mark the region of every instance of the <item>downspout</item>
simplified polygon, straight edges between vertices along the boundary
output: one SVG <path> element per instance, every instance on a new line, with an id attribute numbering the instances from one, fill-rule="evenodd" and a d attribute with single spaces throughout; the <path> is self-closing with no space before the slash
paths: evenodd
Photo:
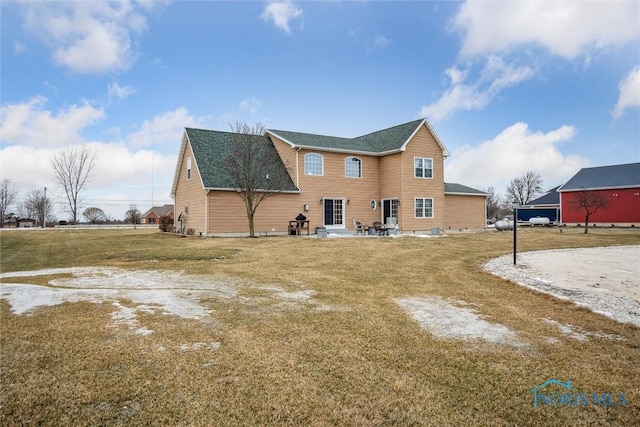
<path id="1" fill-rule="evenodd" d="M 444 164 L 447 156 L 443 156 L 442 169 L 441 174 L 442 172 L 442 186 L 443 184 L 442 190 L 443 188 L 442 197 L 443 195 L 442 204 L 443 204 L 442 209 L 442 218 L 443 216 L 442 225 L 442 230 L 446 230 L 446 197 L 445 190 L 444 169 Z"/>
<path id="2" fill-rule="evenodd" d="M 204 235 L 208 235 L 209 212 L 209 196 L 210 190 L 207 190 L 205 196 L 205 214 Z"/>
<path id="3" fill-rule="evenodd" d="M 486 231 L 487 227 L 487 198 L 485 195 L 484 200 L 484 228 Z"/>
<path id="4" fill-rule="evenodd" d="M 301 147 L 297 147 L 296 153 L 296 157 L 295 161 L 296 165 L 296 186 L 299 190 L 300 189 L 299 180 L 299 152 L 301 149 Z"/>

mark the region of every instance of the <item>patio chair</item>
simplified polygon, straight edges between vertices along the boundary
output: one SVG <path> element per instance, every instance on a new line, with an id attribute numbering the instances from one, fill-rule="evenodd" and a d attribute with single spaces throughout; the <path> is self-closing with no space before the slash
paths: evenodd
<path id="1" fill-rule="evenodd" d="M 372 226 L 375 230 L 377 235 L 384 235 L 388 234 L 388 228 L 383 225 L 380 221 L 375 221 Z"/>
<path id="2" fill-rule="evenodd" d="M 355 220 L 355 218 L 352 218 L 352 219 L 356 233 L 356 235 L 361 234 L 365 234 L 365 229 L 364 225 L 360 222 Z"/>

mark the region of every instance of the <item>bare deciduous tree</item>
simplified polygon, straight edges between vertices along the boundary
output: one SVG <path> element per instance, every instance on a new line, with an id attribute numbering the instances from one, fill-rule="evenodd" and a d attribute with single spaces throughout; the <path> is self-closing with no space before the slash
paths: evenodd
<path id="1" fill-rule="evenodd" d="M 579 210 L 584 210 L 585 216 L 585 227 L 584 234 L 588 233 L 589 219 L 591 215 L 595 213 L 599 209 L 603 209 L 607 207 L 607 200 L 604 195 L 596 191 L 585 189 L 587 188 L 582 188 L 581 190 L 575 193 L 575 198 L 568 203 L 572 209 Z"/>
<path id="2" fill-rule="evenodd" d="M 70 146 L 52 156 L 51 163 L 54 169 L 56 180 L 63 189 L 67 200 L 67 207 L 71 214 L 73 224 L 77 223 L 77 217 L 80 201 L 79 196 L 81 191 L 91 176 L 95 163 L 95 153 L 85 146 Z"/>
<path id="3" fill-rule="evenodd" d="M 543 180 L 540 174 L 532 171 L 530 171 L 519 177 L 512 179 L 506 191 L 509 202 L 515 200 L 520 205 L 524 205 L 543 192 Z"/>
<path id="4" fill-rule="evenodd" d="M 10 214 L 9 209 L 15 202 L 18 192 L 17 187 L 11 183 L 9 179 L 4 179 L 0 185 L 0 227 L 4 227 L 6 219 L 8 214 Z"/>
<path id="5" fill-rule="evenodd" d="M 242 123 L 236 123 L 232 128 L 234 134 L 231 152 L 225 160 L 225 171 L 229 181 L 229 186 L 236 190 L 245 203 L 247 217 L 249 225 L 249 237 L 255 237 L 254 217 L 259 205 L 266 199 L 281 193 L 291 182 L 288 166 L 283 163 L 274 146 L 268 139 L 261 136 L 265 130 L 264 124 L 257 124 L 253 127 Z"/>
<path id="6" fill-rule="evenodd" d="M 135 226 L 133 227 L 136 228 L 136 225 L 140 223 L 142 217 L 142 213 L 138 210 L 136 205 L 135 204 L 131 204 L 125 214 L 125 222 L 131 223 Z"/>
<path id="7" fill-rule="evenodd" d="M 484 191 L 489 195 L 486 198 L 486 207 L 487 211 L 486 214 L 488 219 L 498 219 L 501 214 L 501 207 L 500 205 L 501 201 L 500 195 L 496 193 L 495 187 L 491 186 Z"/>
<path id="8" fill-rule="evenodd" d="M 103 210 L 99 208 L 95 207 L 89 207 L 83 211 L 83 215 L 87 221 L 88 221 L 92 224 L 95 224 L 99 222 L 103 222 L 106 220 L 106 216 Z"/>
<path id="9" fill-rule="evenodd" d="M 27 196 L 26 203 L 28 211 L 36 216 L 39 226 L 46 227 L 46 223 L 52 214 L 52 206 L 46 195 L 46 192 L 41 190 L 32 190 Z"/>

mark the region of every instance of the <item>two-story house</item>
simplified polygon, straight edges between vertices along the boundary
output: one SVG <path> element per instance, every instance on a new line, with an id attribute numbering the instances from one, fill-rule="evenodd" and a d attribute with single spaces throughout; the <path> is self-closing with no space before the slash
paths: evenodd
<path id="1" fill-rule="evenodd" d="M 444 184 L 444 160 L 450 154 L 429 123 L 422 119 L 354 138 L 335 137 L 280 130 L 267 130 L 264 135 L 251 137 L 272 146 L 288 169 L 290 180 L 277 196 L 265 199 L 255 214 L 255 231 L 272 234 L 287 233 L 288 222 L 301 213 L 310 221 L 311 229 L 322 226 L 331 231 L 353 230 L 355 221 L 367 224 L 379 221 L 410 233 L 428 232 L 433 229 L 462 228 L 485 229 L 486 193 L 458 184 Z M 234 141 L 234 133 L 185 128 L 172 188 L 178 228 L 208 235 L 221 234 L 247 235 L 248 225 L 244 203 L 225 178 L 223 164 Z"/>

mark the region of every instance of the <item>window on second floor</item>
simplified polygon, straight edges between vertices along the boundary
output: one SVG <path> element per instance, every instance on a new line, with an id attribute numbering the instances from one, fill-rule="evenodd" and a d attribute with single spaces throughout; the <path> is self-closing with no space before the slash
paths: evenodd
<path id="1" fill-rule="evenodd" d="M 429 158 L 424 158 L 414 157 L 415 178 L 433 178 L 433 160 Z"/>
<path id="2" fill-rule="evenodd" d="M 352 157 L 345 157 L 345 177 L 360 178 L 362 177 L 361 162 L 360 158 Z"/>
<path id="3" fill-rule="evenodd" d="M 304 175 L 310 175 L 323 176 L 323 158 L 320 154 L 314 153 L 309 153 L 304 155 Z"/>
<path id="4" fill-rule="evenodd" d="M 433 218 L 433 198 L 414 198 L 415 216 L 417 218 Z"/>
<path id="5" fill-rule="evenodd" d="M 186 166 L 187 180 L 189 180 L 191 179 L 191 175 L 192 167 L 191 157 L 188 157 L 186 160 Z"/>

